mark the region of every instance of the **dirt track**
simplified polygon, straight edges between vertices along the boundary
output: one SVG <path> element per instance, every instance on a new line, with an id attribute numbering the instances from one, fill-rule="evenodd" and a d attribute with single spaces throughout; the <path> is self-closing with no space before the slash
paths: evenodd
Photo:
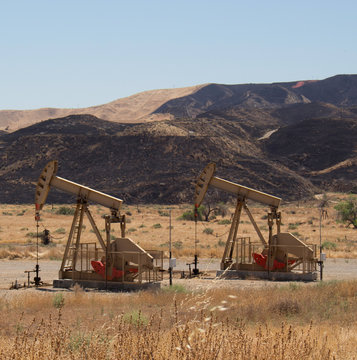
<path id="1" fill-rule="evenodd" d="M 35 269 L 35 260 L 0 260 L 0 289 L 8 289 L 16 280 L 21 284 L 27 282 L 27 274 L 23 271 Z M 357 259 L 327 259 L 324 269 L 324 280 L 346 280 L 357 279 Z M 195 279 L 189 282 L 187 280 L 175 279 L 175 283 L 186 283 L 188 287 L 197 288 L 205 285 L 205 283 L 210 284 L 214 276 L 214 270 L 219 269 L 219 259 L 201 259 L 199 265 L 200 270 L 208 273 L 208 275 L 199 281 Z M 45 283 L 52 284 L 53 280 L 58 278 L 58 271 L 60 267 L 60 261 L 52 261 L 44 260 L 39 262 L 41 271 L 40 276 Z M 266 286 L 269 284 L 275 284 L 274 282 L 254 280 L 219 280 L 214 282 L 215 286 L 237 286 L 241 287 L 262 286 Z M 188 267 L 186 261 L 178 260 L 175 270 L 180 271 L 185 270 L 186 274 L 188 273 Z M 163 268 L 167 269 L 168 265 L 166 261 Z M 34 276 L 34 273 L 31 273 L 31 280 Z M 168 282 L 167 278 L 164 283 Z"/>

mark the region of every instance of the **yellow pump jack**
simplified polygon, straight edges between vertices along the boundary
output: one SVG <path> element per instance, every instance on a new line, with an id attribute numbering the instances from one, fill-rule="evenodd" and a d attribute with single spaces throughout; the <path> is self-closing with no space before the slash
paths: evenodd
<path id="1" fill-rule="evenodd" d="M 209 186 L 226 192 L 236 197 L 236 205 L 230 230 L 221 261 L 221 274 L 229 274 L 230 277 L 234 276 L 241 277 L 254 276 L 264 278 L 271 278 L 285 280 L 317 280 L 317 269 L 316 246 L 306 244 L 290 233 L 281 233 L 281 213 L 278 209 L 281 201 L 278 197 L 243 186 L 214 176 L 216 168 L 215 163 L 209 163 L 197 179 L 195 187 L 195 209 L 199 207 L 203 201 Z M 248 200 L 268 206 L 269 210 L 267 217 L 269 231 L 267 241 L 263 236 L 247 204 Z M 259 238 L 259 243 L 253 242 L 247 237 L 238 237 L 238 232 L 242 211 L 245 211 Z M 276 223 L 276 234 L 272 232 Z"/>

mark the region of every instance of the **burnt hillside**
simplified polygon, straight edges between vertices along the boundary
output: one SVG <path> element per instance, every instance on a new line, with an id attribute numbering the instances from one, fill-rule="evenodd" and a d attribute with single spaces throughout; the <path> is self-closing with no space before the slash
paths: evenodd
<path id="1" fill-rule="evenodd" d="M 59 168 L 58 175 L 119 197 L 130 203 L 142 202 L 163 203 L 191 202 L 193 194 L 192 183 L 206 164 L 212 161 L 217 163 L 217 174 L 233 181 L 287 198 L 307 196 L 314 190 L 311 183 L 285 167 L 266 158 L 260 148 L 260 143 L 248 134 L 237 121 L 199 119 L 195 121 L 181 120 L 134 125 L 123 125 L 107 122 L 91 116 L 78 115 L 65 118 L 46 121 L 7 135 L 3 138 L 0 168 L 2 195 L 2 202 L 34 202 L 34 187 L 31 183 L 36 181 L 42 169 L 48 161 L 55 159 L 59 160 Z M 48 201 L 74 201 L 67 195 L 53 190 Z"/>

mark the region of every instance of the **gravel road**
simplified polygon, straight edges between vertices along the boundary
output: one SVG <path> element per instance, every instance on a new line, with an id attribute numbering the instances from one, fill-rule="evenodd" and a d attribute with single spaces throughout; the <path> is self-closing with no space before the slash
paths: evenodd
<path id="1" fill-rule="evenodd" d="M 27 283 L 27 274 L 23 272 L 26 270 L 34 270 L 36 262 L 32 260 L 0 260 L 0 289 L 7 289 L 17 280 L 19 284 Z M 326 259 L 324 270 L 324 280 L 346 280 L 357 279 L 357 259 Z M 39 264 L 41 269 L 40 275 L 41 279 L 46 283 L 52 284 L 53 279 L 57 279 L 61 262 L 59 261 L 40 260 Z M 202 271 L 207 271 L 211 275 L 211 279 L 214 275 L 214 270 L 219 269 L 219 259 L 200 259 L 199 268 Z M 237 280 L 237 284 L 244 286 L 252 283 L 261 285 L 272 282 L 266 281 Z M 176 271 L 180 271 L 184 270 L 188 273 L 187 261 L 177 260 L 177 264 Z M 234 280 L 223 280 L 223 282 L 232 285 Z M 164 268 L 168 269 L 168 262 L 164 261 Z M 34 273 L 31 273 L 31 280 L 34 276 Z M 204 281 L 210 281 L 209 279 Z"/>

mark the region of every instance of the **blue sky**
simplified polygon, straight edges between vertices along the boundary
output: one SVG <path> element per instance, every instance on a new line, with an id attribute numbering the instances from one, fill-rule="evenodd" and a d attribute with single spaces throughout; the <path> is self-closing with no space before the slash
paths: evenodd
<path id="1" fill-rule="evenodd" d="M 338 74 L 356 73 L 357 55 L 356 37 L 357 31 L 357 2 L 344 0 L 335 1 L 305 0 L 296 1 L 288 0 L 230 0 L 190 0 L 145 0 L 0 0 L 0 109 L 33 109 L 43 107 L 85 107 L 101 104 L 145 90 L 180 87 L 212 82 L 230 84 L 258 82 L 274 82 L 324 78 Z"/>

